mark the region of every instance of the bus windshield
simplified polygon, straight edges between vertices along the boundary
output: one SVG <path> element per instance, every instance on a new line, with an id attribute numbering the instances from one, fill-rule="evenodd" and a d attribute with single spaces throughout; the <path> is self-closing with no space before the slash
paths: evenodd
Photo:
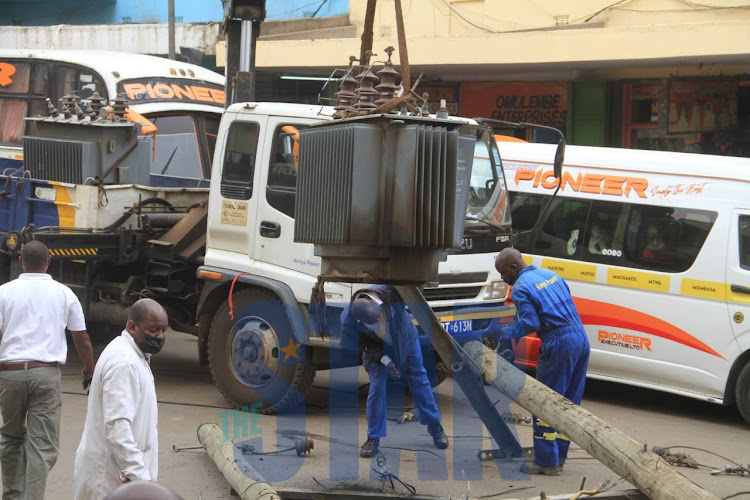
<path id="1" fill-rule="evenodd" d="M 467 210 L 467 228 L 473 227 L 472 221 L 484 223 L 485 228 L 494 227 L 498 229 L 510 230 L 511 220 L 509 206 L 508 194 L 499 153 L 493 136 L 487 131 L 482 131 L 475 143 L 475 148 L 472 169 Z"/>

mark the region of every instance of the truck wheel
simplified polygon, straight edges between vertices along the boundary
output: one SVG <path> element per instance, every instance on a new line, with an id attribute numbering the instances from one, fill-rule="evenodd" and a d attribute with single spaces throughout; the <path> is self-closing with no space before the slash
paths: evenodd
<path id="1" fill-rule="evenodd" d="M 735 396 L 737 406 L 742 416 L 747 423 L 750 424 L 750 362 L 747 362 L 741 371 L 737 379 Z"/>
<path id="2" fill-rule="evenodd" d="M 304 396 L 315 378 L 315 369 L 310 355 L 306 355 L 304 344 L 296 343 L 283 305 L 275 295 L 267 291 L 255 289 L 246 289 L 233 294 L 234 322 L 229 315 L 229 299 L 220 306 L 211 324 L 208 342 L 208 356 L 210 369 L 214 380 L 224 397 L 237 407 L 254 405 L 252 410 L 266 414 L 301 408 L 304 403 Z"/>

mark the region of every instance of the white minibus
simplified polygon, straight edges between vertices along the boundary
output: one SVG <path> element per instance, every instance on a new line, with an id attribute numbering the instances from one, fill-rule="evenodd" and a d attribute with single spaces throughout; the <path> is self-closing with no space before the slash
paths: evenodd
<path id="1" fill-rule="evenodd" d="M 520 231 L 515 245 L 529 262 L 562 275 L 569 284 L 592 346 L 588 376 L 682 395 L 726 405 L 736 404 L 745 420 L 750 423 L 750 159 L 627 149 L 567 146 L 559 193 L 536 224 L 546 202 L 558 186 L 549 160 L 553 157 L 554 145 L 498 142 L 509 188 L 514 229 Z M 516 356 L 531 353 L 531 349 L 516 349 Z M 533 364 L 533 360 L 516 359 L 518 364 Z"/>
<path id="2" fill-rule="evenodd" d="M 219 123 L 225 106 L 224 76 L 197 65 L 147 55 L 89 50 L 46 50 L 0 49 L 0 172 L 21 167 L 23 161 L 22 138 L 28 129 L 23 118 L 48 114 L 45 98 L 50 98 L 53 105 L 58 107 L 58 100 L 74 91 L 81 98 L 88 99 L 96 92 L 109 103 L 119 95 L 127 99 L 129 108 L 148 119 L 156 128 L 156 132 L 143 135 L 152 141 L 151 185 L 159 186 L 207 187 Z"/>

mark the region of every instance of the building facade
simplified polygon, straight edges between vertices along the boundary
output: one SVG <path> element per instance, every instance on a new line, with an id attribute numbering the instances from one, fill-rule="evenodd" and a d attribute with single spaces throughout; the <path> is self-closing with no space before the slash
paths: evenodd
<path id="1" fill-rule="evenodd" d="M 750 0 L 518 0 L 511 5 L 501 0 L 402 0 L 412 79 L 421 77 L 417 92 L 427 92 L 433 108 L 442 97 L 452 111 L 465 115 L 542 123 L 563 129 L 570 143 L 750 156 Z M 257 46 L 257 99 L 311 102 L 336 95 L 335 81 L 321 87 L 337 68 L 346 67 L 350 55 L 358 56 L 367 0 L 268 0 L 267 15 Z M 17 10 L 38 11 L 33 0 L 10 2 L 0 0 L 0 4 L 16 6 L 0 12 L 0 43 L 6 47 L 102 48 L 164 55 L 167 51 L 166 0 L 156 5 L 142 0 L 116 1 L 99 10 L 99 24 L 31 26 Z M 221 1 L 176 0 L 177 45 L 195 48 L 205 55 L 204 66 L 222 67 Z M 373 52 L 377 61 L 384 61 L 386 46 L 397 46 L 394 2 L 380 0 L 375 13 Z M 44 19 L 75 24 L 76 19 L 96 20 L 81 1 L 79 16 L 49 12 Z M 528 135 L 525 139 L 545 141 L 545 135 Z M 398 52 L 392 58 L 398 64 Z"/>

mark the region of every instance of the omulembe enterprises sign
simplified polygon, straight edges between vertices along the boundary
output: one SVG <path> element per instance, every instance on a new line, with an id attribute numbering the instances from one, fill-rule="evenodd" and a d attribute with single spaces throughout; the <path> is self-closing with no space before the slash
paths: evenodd
<path id="1" fill-rule="evenodd" d="M 480 82 L 481 83 L 462 83 L 460 93 L 461 115 L 469 117 L 482 117 L 515 122 L 527 122 L 557 127 L 565 127 L 567 119 L 567 83 L 563 82 L 498 83 Z"/>

